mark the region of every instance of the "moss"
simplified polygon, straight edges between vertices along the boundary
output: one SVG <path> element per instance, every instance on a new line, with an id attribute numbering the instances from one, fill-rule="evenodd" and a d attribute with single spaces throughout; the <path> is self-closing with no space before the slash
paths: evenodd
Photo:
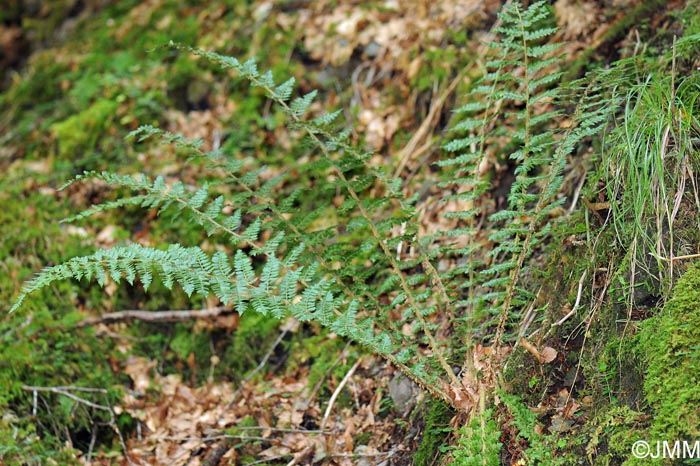
<path id="1" fill-rule="evenodd" d="M 337 361 L 338 357 L 343 349 L 346 345 L 346 340 L 339 338 L 329 338 L 326 332 L 320 332 L 320 334 L 311 336 L 303 335 L 299 338 L 295 338 L 290 352 L 292 356 L 292 360 L 289 365 L 289 370 L 296 371 L 296 366 L 300 365 L 309 364 L 309 385 L 313 387 L 321 381 L 327 381 L 328 377 L 333 376 L 336 378 L 336 382 L 342 380 L 353 362 L 348 359 L 341 363 Z M 324 383 L 324 389 L 328 389 Z"/>
<path id="2" fill-rule="evenodd" d="M 434 459 L 441 454 L 440 447 L 448 444 L 448 435 L 452 430 L 448 425 L 453 413 L 450 407 L 443 402 L 435 400 L 431 400 L 426 403 L 425 426 L 423 437 L 419 447 L 414 456 L 414 464 L 417 466 L 426 466 L 434 464 Z"/>
<path id="3" fill-rule="evenodd" d="M 58 155 L 62 158 L 77 157 L 82 152 L 87 152 L 95 149 L 103 132 L 110 126 L 118 106 L 116 102 L 105 99 L 100 99 L 78 114 L 51 126 L 51 130 L 55 135 L 58 142 Z"/>
<path id="4" fill-rule="evenodd" d="M 700 437 L 700 374 L 697 369 L 700 362 L 700 274 L 700 263 L 685 273 L 676 286 L 670 300 L 658 315 L 644 322 L 640 338 L 640 349 L 647 365 L 644 386 L 645 399 L 654 414 L 650 438 L 667 439 L 695 439 Z"/>
<path id="5" fill-rule="evenodd" d="M 236 374 L 243 374 L 257 366 L 261 360 L 269 350 L 272 342 L 274 342 L 279 332 L 279 321 L 274 318 L 251 312 L 242 315 L 232 344 L 228 345 L 224 352 L 221 365 Z"/>
<path id="6" fill-rule="evenodd" d="M 594 418 L 581 433 L 580 438 L 585 439 L 585 454 L 592 464 L 619 464 L 628 457 L 634 442 L 644 438 L 645 415 L 626 407 L 615 407 L 607 406 L 606 410 Z"/>

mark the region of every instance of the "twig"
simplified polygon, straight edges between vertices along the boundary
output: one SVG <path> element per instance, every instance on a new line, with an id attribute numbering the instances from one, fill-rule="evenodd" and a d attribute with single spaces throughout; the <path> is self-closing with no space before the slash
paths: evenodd
<path id="1" fill-rule="evenodd" d="M 93 451 L 97 436 L 97 430 L 93 422 L 93 428 L 91 432 L 91 438 L 88 450 L 87 457 L 87 464 L 91 464 L 92 457 Z"/>
<path id="2" fill-rule="evenodd" d="M 128 449 L 124 438 L 120 430 L 116 421 L 116 414 L 112 406 L 109 402 L 107 392 L 104 393 L 105 400 L 109 408 L 110 415 L 110 419 L 109 424 L 115 432 L 117 436 L 124 455 L 129 465 L 133 465 L 134 464 L 130 457 L 128 453 Z"/>
<path id="3" fill-rule="evenodd" d="M 305 448 L 300 452 L 294 455 L 294 458 L 286 465 L 289 466 L 294 466 L 298 464 L 301 460 L 312 452 L 314 448 L 314 444 L 311 444 Z"/>
<path id="4" fill-rule="evenodd" d="M 129 310 L 107 313 L 97 317 L 91 317 L 83 320 L 76 325 L 80 327 L 90 326 L 102 323 L 107 323 L 131 319 L 135 319 L 147 322 L 177 322 L 195 319 L 216 317 L 222 315 L 233 313 L 234 311 L 222 306 L 208 309 L 194 310 L 179 310 L 157 311 Z"/>
<path id="5" fill-rule="evenodd" d="M 224 411 L 228 411 L 233 404 L 237 399 L 242 389 L 247 382 L 265 366 L 277 347 L 282 341 L 289 331 L 286 327 L 280 334 L 256 368 L 247 375 L 241 382 L 229 401 L 224 410 Z"/>
<path id="6" fill-rule="evenodd" d="M 32 391 L 35 400 L 38 392 L 46 392 L 53 393 L 64 396 L 80 404 L 99 410 L 108 412 L 110 416 L 109 425 L 116 433 L 125 458 L 130 466 L 134 464 L 129 455 L 125 441 L 117 424 L 115 413 L 107 397 L 108 393 L 106 389 L 71 386 L 64 386 L 48 387 L 23 385 L 21 389 L 27 391 Z M 73 391 L 92 393 L 101 393 L 105 396 L 106 405 L 101 405 L 85 399 L 70 392 Z M 91 457 L 94 441 L 91 441 L 88 457 Z M 33 412 L 37 409 L 34 405 Z M 70 441 L 70 434 L 68 438 Z"/>
<path id="7" fill-rule="evenodd" d="M 24 391 L 39 392 L 49 392 L 58 394 L 64 396 L 73 400 L 77 402 L 96 409 L 110 412 L 111 411 L 110 407 L 98 404 L 77 396 L 71 393 L 67 390 L 60 387 L 49 387 L 29 386 L 25 385 L 21 387 Z"/>
<path id="8" fill-rule="evenodd" d="M 327 455 L 327 457 L 338 458 L 367 458 L 374 457 L 391 456 L 395 453 L 395 449 L 386 452 L 368 453 L 332 453 Z"/>
<path id="9" fill-rule="evenodd" d="M 344 356 L 347 356 L 347 348 L 351 345 L 351 341 L 348 341 L 343 349 L 326 371 L 323 377 L 321 377 L 314 387 L 309 395 L 302 401 L 302 405 L 304 410 L 308 408 L 308 407 L 315 398 L 318 392 L 321 388 L 325 380 L 327 374 L 331 373 L 335 367 L 340 361 Z"/>
<path id="10" fill-rule="evenodd" d="M 593 203 L 589 201 L 584 197 L 581 199 L 588 208 L 599 220 L 601 224 L 605 224 L 605 220 L 598 211 L 601 210 L 610 209 L 610 203 L 606 202 L 600 203 Z"/>
<path id="11" fill-rule="evenodd" d="M 581 190 L 582 190 L 586 180 L 586 174 L 584 171 L 584 175 L 581 178 L 574 192 L 570 207 L 569 206 L 568 213 L 571 214 L 575 210 L 580 194 Z"/>
<path id="12" fill-rule="evenodd" d="M 691 259 L 700 258 L 700 253 L 696 254 L 694 254 L 678 256 L 674 256 L 670 258 L 660 257 L 657 258 L 661 260 L 664 261 L 668 261 L 673 262 L 679 260 L 684 260 Z"/>
<path id="13" fill-rule="evenodd" d="M 531 343 L 526 339 L 526 338 L 522 337 L 518 340 L 518 344 L 524 348 L 535 357 L 540 364 L 544 362 L 545 359 L 541 352 Z"/>
<path id="14" fill-rule="evenodd" d="M 251 462 L 247 463 L 242 466 L 251 466 L 264 463 L 268 463 L 277 460 L 287 457 L 288 457 L 292 454 L 286 454 L 282 455 L 261 459 Z"/>
<path id="15" fill-rule="evenodd" d="M 521 320 L 518 333 L 519 337 L 524 337 L 527 330 L 535 318 L 535 306 L 541 294 L 543 287 L 540 287 L 535 298 L 531 303 L 527 311 Z M 516 341 L 513 349 L 517 348 L 519 341 Z"/>
<path id="16" fill-rule="evenodd" d="M 584 352 L 586 348 L 586 343 L 589 337 L 590 328 L 593 321 L 593 316 L 602 305 L 608 289 L 612 281 L 613 258 L 611 258 L 606 269 L 602 271 L 605 275 L 605 279 L 602 287 L 598 295 L 598 299 L 595 299 L 595 288 L 596 280 L 595 271 L 592 277 L 592 287 L 591 291 L 592 295 L 590 310 L 587 316 L 574 330 L 567 338 L 565 342 L 565 346 L 568 344 L 569 340 L 578 327 L 585 323 L 585 329 L 583 332 L 583 339 L 573 380 L 570 387 L 566 402 L 567 404 L 571 398 L 571 394 L 575 392 L 574 387 L 578 378 L 584 358 Z M 594 250 L 602 234 L 603 233 L 599 233 L 596 238 L 593 248 Z M 591 262 L 595 262 L 595 257 L 593 257 Z M 622 345 L 622 339 L 619 344 Z M 620 354 L 623 354 L 620 348 Z"/>
<path id="17" fill-rule="evenodd" d="M 217 444 L 209 454 L 205 458 L 202 462 L 202 466 L 216 466 L 220 464 L 221 459 L 229 450 L 229 445 L 227 441 L 222 444 Z"/>
<path id="18" fill-rule="evenodd" d="M 552 324 L 552 328 L 560 326 L 574 314 L 577 310 L 579 306 L 581 299 L 582 295 L 583 283 L 587 274 L 587 271 L 584 271 L 579 281 L 578 288 L 577 297 L 574 305 L 570 312 L 565 315 L 565 316 L 558 321 Z"/>
<path id="19" fill-rule="evenodd" d="M 324 416 L 320 425 L 320 430 L 325 431 L 325 427 L 335 402 L 340 393 L 349 380 L 350 379 L 361 362 L 361 359 L 358 359 L 345 376 L 335 390 L 330 399 L 326 410 Z"/>
<path id="20" fill-rule="evenodd" d="M 280 428 L 265 426 L 242 426 L 240 427 L 235 427 L 236 430 L 268 430 L 274 432 L 292 433 L 307 434 L 321 434 L 330 433 L 319 429 L 308 430 L 304 429 L 284 428 Z"/>
<path id="21" fill-rule="evenodd" d="M 86 387 L 72 386 L 53 386 L 52 389 L 66 391 L 76 391 L 92 393 L 108 393 L 107 389 L 97 388 Z M 29 387 L 33 389 L 36 388 L 46 388 L 44 387 Z M 36 391 L 42 391 L 41 389 Z"/>
<path id="22" fill-rule="evenodd" d="M 59 439 L 61 438 L 58 425 L 56 423 L 55 417 L 52 412 L 50 407 L 46 399 L 42 396 L 40 398 L 49 415 L 50 424 L 56 438 Z M 41 424 L 41 420 L 38 420 L 38 423 Z"/>
<path id="23" fill-rule="evenodd" d="M 225 439 L 233 439 L 249 441 L 252 440 L 274 443 L 277 439 L 268 437 L 256 436 L 249 436 L 229 434 L 220 434 L 222 435 L 204 436 L 205 437 L 197 436 L 158 436 L 152 437 L 153 440 L 158 441 L 169 441 L 184 442 L 196 440 L 196 441 L 207 442 Z"/>

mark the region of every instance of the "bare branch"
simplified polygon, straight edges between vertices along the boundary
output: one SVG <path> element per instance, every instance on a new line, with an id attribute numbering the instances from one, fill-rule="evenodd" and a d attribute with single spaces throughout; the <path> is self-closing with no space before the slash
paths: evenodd
<path id="1" fill-rule="evenodd" d="M 132 319 L 148 322 L 178 322 L 196 319 L 209 318 L 230 314 L 236 311 L 223 306 L 198 310 L 178 310 L 158 311 L 128 310 L 106 313 L 98 317 L 90 317 L 78 323 L 78 327 L 92 326 L 102 323 L 108 323 Z"/>

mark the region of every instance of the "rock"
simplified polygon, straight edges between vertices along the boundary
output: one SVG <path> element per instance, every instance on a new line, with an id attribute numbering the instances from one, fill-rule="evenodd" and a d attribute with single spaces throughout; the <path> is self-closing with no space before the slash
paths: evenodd
<path id="1" fill-rule="evenodd" d="M 370 41 L 364 49 L 364 53 L 367 57 L 371 58 L 375 58 L 378 55 L 382 48 L 379 44 L 374 41 Z"/>
<path id="2" fill-rule="evenodd" d="M 415 396 L 419 388 L 410 380 L 401 374 L 398 374 L 389 382 L 388 387 L 389 394 L 394 404 L 396 411 L 402 414 L 406 414 L 415 404 Z"/>

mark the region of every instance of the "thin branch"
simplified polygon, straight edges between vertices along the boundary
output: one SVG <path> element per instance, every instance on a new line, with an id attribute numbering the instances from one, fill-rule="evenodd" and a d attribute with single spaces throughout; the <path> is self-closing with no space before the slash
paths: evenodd
<path id="1" fill-rule="evenodd" d="M 320 430 L 325 431 L 325 427 L 335 402 L 340 393 L 354 373 L 361 362 L 359 358 L 347 373 L 338 386 L 335 390 L 330 399 L 326 410 L 324 416 L 320 425 Z"/>
<path id="2" fill-rule="evenodd" d="M 111 411 L 110 407 L 101 405 L 90 401 L 75 395 L 66 390 L 59 387 L 49 387 L 31 386 L 23 385 L 21 388 L 22 390 L 34 392 L 49 392 L 61 395 L 66 397 L 72 399 L 72 400 L 90 407 L 96 409 L 109 412 Z"/>
<path id="3" fill-rule="evenodd" d="M 242 389 L 247 382 L 265 366 L 277 347 L 282 341 L 289 331 L 286 327 L 280 334 L 256 368 L 252 371 L 242 380 L 237 389 L 234 393 L 231 399 L 226 406 L 224 410 L 225 411 L 229 410 L 230 408 L 237 399 Z"/>
<path id="4" fill-rule="evenodd" d="M 107 389 L 97 388 L 86 387 L 72 386 L 55 386 L 50 388 L 66 391 L 77 391 L 91 393 L 108 393 Z M 43 388 L 41 387 L 28 387 L 32 389 L 39 388 Z M 40 389 L 36 391 L 41 391 Z"/>
<path id="5" fill-rule="evenodd" d="M 301 460 L 312 452 L 314 448 L 314 447 L 313 443 L 305 448 L 300 452 L 294 455 L 293 459 L 286 465 L 288 466 L 294 466 L 301 463 L 300 462 Z"/>
<path id="6" fill-rule="evenodd" d="M 571 204 L 567 212 L 570 214 L 575 210 L 580 194 L 580 193 L 584 186 L 585 182 L 587 178 L 587 174 L 585 171 L 584 173 L 575 189 L 574 194 L 572 198 Z"/>
<path id="7" fill-rule="evenodd" d="M 318 392 L 321 388 L 325 380 L 327 375 L 331 373 L 340 361 L 342 359 L 347 356 L 347 350 L 351 344 L 351 341 L 348 341 L 342 351 L 338 355 L 330 366 L 326 370 L 324 376 L 320 378 L 313 388 L 311 392 L 302 402 L 303 409 L 307 408 L 315 398 Z"/>
<path id="8" fill-rule="evenodd" d="M 91 432 L 91 438 L 87 454 L 87 464 L 91 464 L 94 447 L 97 437 L 97 429 L 93 422 L 93 428 Z"/>
<path id="9" fill-rule="evenodd" d="M 242 466 L 251 466 L 264 463 L 268 463 L 291 456 L 291 452 L 287 454 L 256 460 L 252 462 L 247 463 Z"/>
<path id="10" fill-rule="evenodd" d="M 127 447 L 123 436 L 116 422 L 116 418 L 115 413 L 107 398 L 108 392 L 106 389 L 69 386 L 65 386 L 47 387 L 22 385 L 21 390 L 30 391 L 36 396 L 37 392 L 43 392 L 54 393 L 68 398 L 80 404 L 99 410 L 108 412 L 110 416 L 109 425 L 115 432 L 118 438 L 125 458 L 130 466 L 134 464 L 129 455 Z M 106 405 L 101 405 L 85 399 L 70 392 L 72 391 L 95 393 L 101 393 L 105 396 Z M 91 441 L 90 450 L 90 457 L 93 445 Z M 70 434 L 68 438 L 70 441 Z"/>
<path id="11" fill-rule="evenodd" d="M 700 258 L 700 253 L 696 254 L 694 254 L 678 256 L 672 256 L 671 258 L 659 257 L 657 258 L 663 261 L 668 261 L 672 262 L 674 261 L 691 259 Z"/>
<path id="12" fill-rule="evenodd" d="M 581 300 L 584 280 L 585 280 L 587 273 L 585 270 L 579 281 L 578 286 L 577 297 L 574 305 L 570 312 L 558 321 L 552 324 L 550 329 L 545 336 L 545 337 L 556 327 L 560 326 L 567 320 L 575 314 L 578 309 Z"/>
<path id="13" fill-rule="evenodd" d="M 318 429 L 309 430 L 305 429 L 283 428 L 269 427 L 271 426 L 237 426 L 234 430 L 268 430 L 272 432 L 292 433 L 305 434 L 324 434 L 331 433 Z"/>
<path id="14" fill-rule="evenodd" d="M 100 316 L 87 318 L 78 323 L 77 327 L 91 326 L 103 323 L 110 323 L 120 321 L 133 319 L 148 322 L 179 322 L 197 319 L 210 318 L 234 313 L 235 311 L 226 307 L 221 306 L 207 309 L 195 310 L 178 310 L 158 311 L 128 310 L 106 313 Z"/>
<path id="15" fill-rule="evenodd" d="M 327 455 L 327 457 L 336 458 L 353 458 L 351 459 L 360 458 L 369 458 L 376 457 L 393 456 L 396 450 L 394 449 L 387 452 L 367 453 L 332 453 Z"/>
<path id="16" fill-rule="evenodd" d="M 424 119 L 421 125 L 411 138 L 404 148 L 399 152 L 398 157 L 400 161 L 394 173 L 394 178 L 398 178 L 409 161 L 414 158 L 414 154 L 419 154 L 420 150 L 416 151 L 417 145 L 427 136 L 429 131 L 435 124 L 435 118 L 442 109 L 446 100 L 455 90 L 461 81 L 466 77 L 467 73 L 470 69 L 469 67 L 464 67 L 437 98 L 433 100 L 428 114 Z M 425 145 L 430 146 L 430 141 L 427 141 Z"/>

